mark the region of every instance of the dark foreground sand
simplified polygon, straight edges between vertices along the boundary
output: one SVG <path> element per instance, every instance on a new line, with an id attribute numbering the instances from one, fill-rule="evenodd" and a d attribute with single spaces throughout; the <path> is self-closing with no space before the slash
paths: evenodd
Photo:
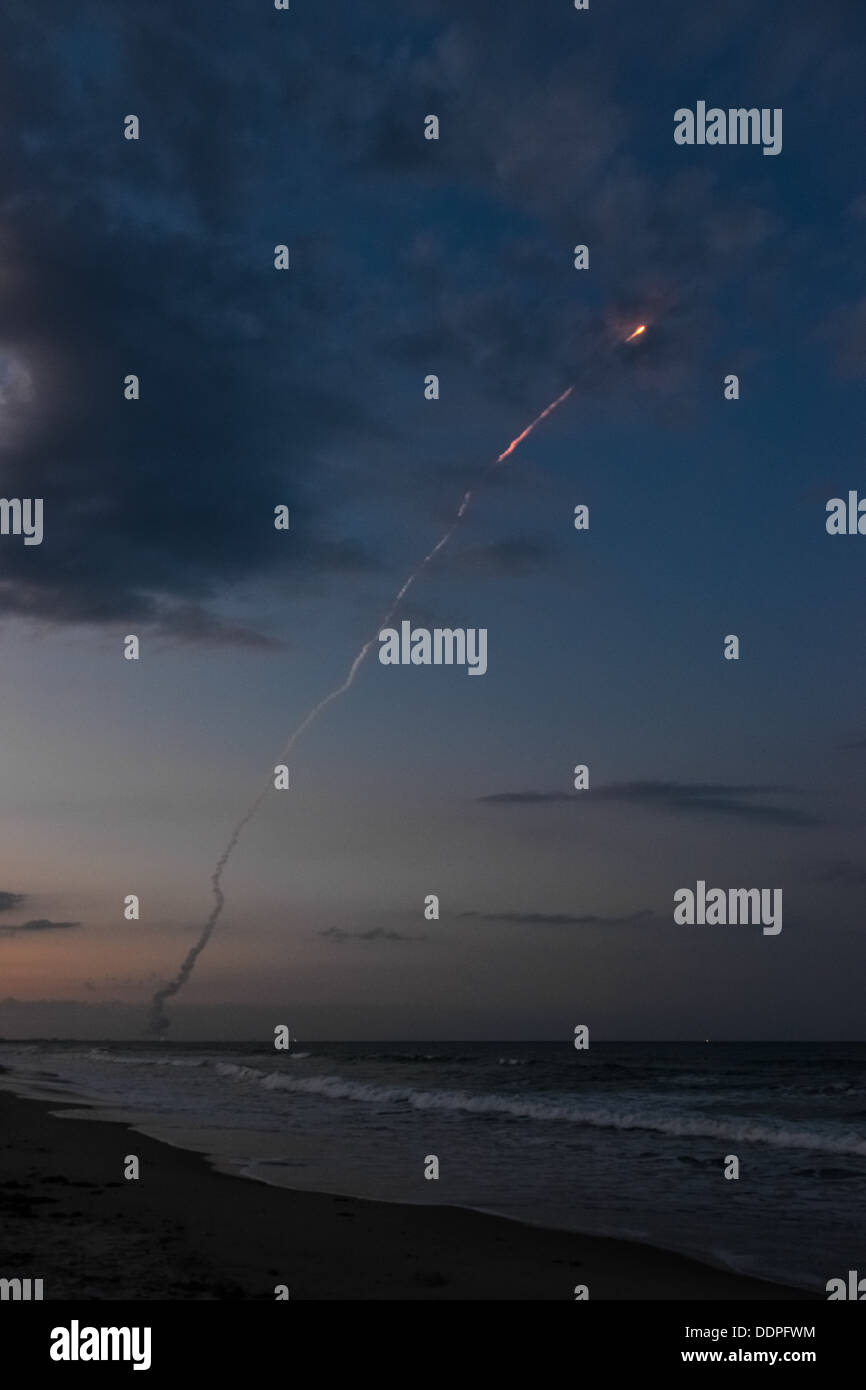
<path id="1" fill-rule="evenodd" d="M 275 1284 L 287 1284 L 292 1299 L 378 1299 L 571 1300 L 576 1283 L 587 1284 L 591 1299 L 779 1300 L 811 1298 L 802 1292 L 718 1271 L 687 1259 L 631 1243 L 538 1229 L 456 1208 L 403 1206 L 284 1190 L 213 1172 L 203 1158 L 147 1138 L 116 1122 L 56 1118 L 49 1111 L 63 1108 L 0 1091 L 0 1277 L 43 1278 L 45 1300 L 82 1299 L 273 1300 Z M 123 1180 L 123 1157 L 135 1153 L 141 1161 L 141 1179 Z"/>

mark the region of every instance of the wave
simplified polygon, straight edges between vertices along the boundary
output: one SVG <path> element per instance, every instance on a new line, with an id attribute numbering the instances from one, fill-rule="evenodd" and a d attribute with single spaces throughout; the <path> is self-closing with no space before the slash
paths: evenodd
<path id="1" fill-rule="evenodd" d="M 189 1068 L 200 1068 L 208 1065 L 209 1058 L 184 1058 L 160 1056 L 137 1057 L 114 1054 L 98 1048 L 93 1048 L 86 1054 L 87 1060 L 109 1063 L 113 1065 L 135 1066 L 142 1067 L 151 1066 Z"/>
<path id="2" fill-rule="evenodd" d="M 85 1055 L 86 1059 L 99 1062 L 104 1062 L 114 1065 L 130 1065 L 139 1066 L 152 1065 L 157 1061 L 162 1059 L 121 1055 L 110 1052 L 100 1048 L 92 1048 Z"/>
<path id="3" fill-rule="evenodd" d="M 87 1060 L 108 1063 L 122 1066 L 196 1068 L 211 1067 L 220 1075 L 229 1075 L 238 1071 L 256 1073 L 256 1068 L 239 1067 L 234 1064 L 214 1061 L 213 1057 L 131 1056 L 114 1054 L 94 1047 L 86 1055 Z M 316 1056 L 311 1052 L 286 1052 L 286 1060 L 306 1060 Z"/>
<path id="4" fill-rule="evenodd" d="M 267 1074 L 259 1069 L 239 1064 L 219 1062 L 215 1064 L 214 1069 L 218 1075 L 240 1080 L 260 1080 L 265 1078 Z"/>
<path id="5" fill-rule="evenodd" d="M 218 1073 L 233 1080 L 255 1082 L 270 1091 L 285 1091 L 329 1099 L 381 1105 L 403 1103 L 416 1110 L 454 1112 L 551 1122 L 564 1122 L 589 1128 L 645 1131 L 680 1137 L 699 1137 L 778 1147 L 866 1157 L 866 1140 L 853 1133 L 824 1134 L 791 1125 L 732 1116 L 716 1119 L 700 1114 L 670 1113 L 602 1104 L 549 1099 L 530 1100 L 491 1093 L 473 1094 L 460 1091 L 425 1091 L 403 1086 L 385 1086 L 348 1080 L 337 1075 L 300 1078 L 222 1062 L 215 1067 Z"/>
<path id="6" fill-rule="evenodd" d="M 453 1064 L 457 1063 L 483 1065 L 488 1060 L 482 1057 L 450 1053 L 400 1053 L 390 1052 L 368 1053 L 351 1054 L 347 1060 L 354 1062 L 363 1062 L 378 1061 L 403 1065 L 412 1064 L 430 1063 Z"/>

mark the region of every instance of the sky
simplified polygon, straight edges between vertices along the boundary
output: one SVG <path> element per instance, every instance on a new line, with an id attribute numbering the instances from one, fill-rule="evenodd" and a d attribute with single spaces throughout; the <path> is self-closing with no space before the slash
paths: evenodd
<path id="1" fill-rule="evenodd" d="M 488 671 L 380 665 L 375 654 L 291 752 L 290 790 L 269 792 L 226 867 L 218 928 L 170 1011 L 173 1038 L 267 1038 L 283 1022 L 300 1038 L 569 1038 L 580 1023 L 602 1038 L 862 1038 L 865 738 L 864 537 L 827 535 L 826 502 L 866 486 L 861 447 L 866 362 L 864 14 L 850 2 L 677 4 L 419 0 L 211 5 L 7 2 L 0 24 L 0 465 L 5 498 L 44 498 L 43 544 L 0 534 L 0 1035 L 138 1038 L 153 990 L 174 976 L 211 910 L 210 875 L 239 818 L 271 774 L 287 735 L 343 677 L 406 577 L 449 525 L 467 486 L 482 479 L 470 512 L 399 612 L 417 626 L 487 629 Z M 676 925 L 673 893 L 701 879 L 709 886 L 783 889 L 784 927 Z M 677 145 L 673 112 L 697 105 L 782 109 L 783 147 Z M 484 469 L 568 385 L 574 392 L 493 475 Z M 140 920 L 124 920 L 124 898 L 140 895 Z M 575 765 L 589 767 L 589 790 L 573 791 Z M 123 659 L 126 635 L 140 637 L 140 660 Z M 123 398 L 127 374 L 139 375 L 140 400 Z M 740 637 L 739 661 L 723 658 L 726 635 Z M 589 506 L 589 530 L 573 528 L 576 505 Z M 575 245 L 589 246 L 589 269 L 574 269 Z M 123 138 L 127 115 L 139 116 L 139 140 Z M 439 140 L 423 138 L 427 115 L 439 116 Z M 439 920 L 424 919 L 427 895 L 440 897 Z M 279 504 L 290 507 L 290 530 L 273 527 Z M 279 244 L 290 247 L 290 269 L 274 269 Z"/>

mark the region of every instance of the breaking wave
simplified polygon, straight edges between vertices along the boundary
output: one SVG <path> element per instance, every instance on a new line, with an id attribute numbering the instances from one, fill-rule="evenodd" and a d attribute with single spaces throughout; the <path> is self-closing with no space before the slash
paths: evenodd
<path id="1" fill-rule="evenodd" d="M 405 1104 L 418 1111 L 439 1111 L 508 1117 L 546 1122 L 565 1122 L 589 1128 L 646 1131 L 674 1136 L 701 1137 L 795 1149 L 866 1157 L 866 1140 L 855 1133 L 823 1134 L 788 1123 L 756 1122 L 743 1117 L 731 1116 L 716 1119 L 705 1115 L 602 1103 L 576 1102 L 569 1097 L 558 1101 L 550 1097 L 534 1100 L 491 1093 L 474 1094 L 462 1091 L 426 1090 L 402 1086 L 385 1086 L 348 1080 L 339 1076 L 294 1077 L 281 1072 L 265 1072 L 257 1068 L 228 1063 L 217 1063 L 216 1072 L 230 1080 L 253 1082 L 270 1091 L 284 1091 L 317 1097 L 378 1105 Z"/>

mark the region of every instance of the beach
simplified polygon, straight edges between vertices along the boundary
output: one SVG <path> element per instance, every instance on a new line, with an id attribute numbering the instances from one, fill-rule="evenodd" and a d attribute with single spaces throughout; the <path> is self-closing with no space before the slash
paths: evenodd
<path id="1" fill-rule="evenodd" d="M 590 1299 L 687 1300 L 811 1300 L 806 1292 L 718 1270 L 683 1257 L 634 1243 L 544 1229 L 460 1208 L 397 1204 L 294 1191 L 214 1171 L 200 1155 L 148 1138 L 117 1122 L 62 1117 L 64 1107 L 0 1091 L 0 1231 L 0 1276 L 43 1279 L 45 1300 L 274 1300 L 276 1285 L 286 1285 L 292 1300 L 573 1300 L 575 1285 L 587 1285 Z M 124 1159 L 134 1153 L 140 1160 L 140 1179 L 124 1180 Z"/>

